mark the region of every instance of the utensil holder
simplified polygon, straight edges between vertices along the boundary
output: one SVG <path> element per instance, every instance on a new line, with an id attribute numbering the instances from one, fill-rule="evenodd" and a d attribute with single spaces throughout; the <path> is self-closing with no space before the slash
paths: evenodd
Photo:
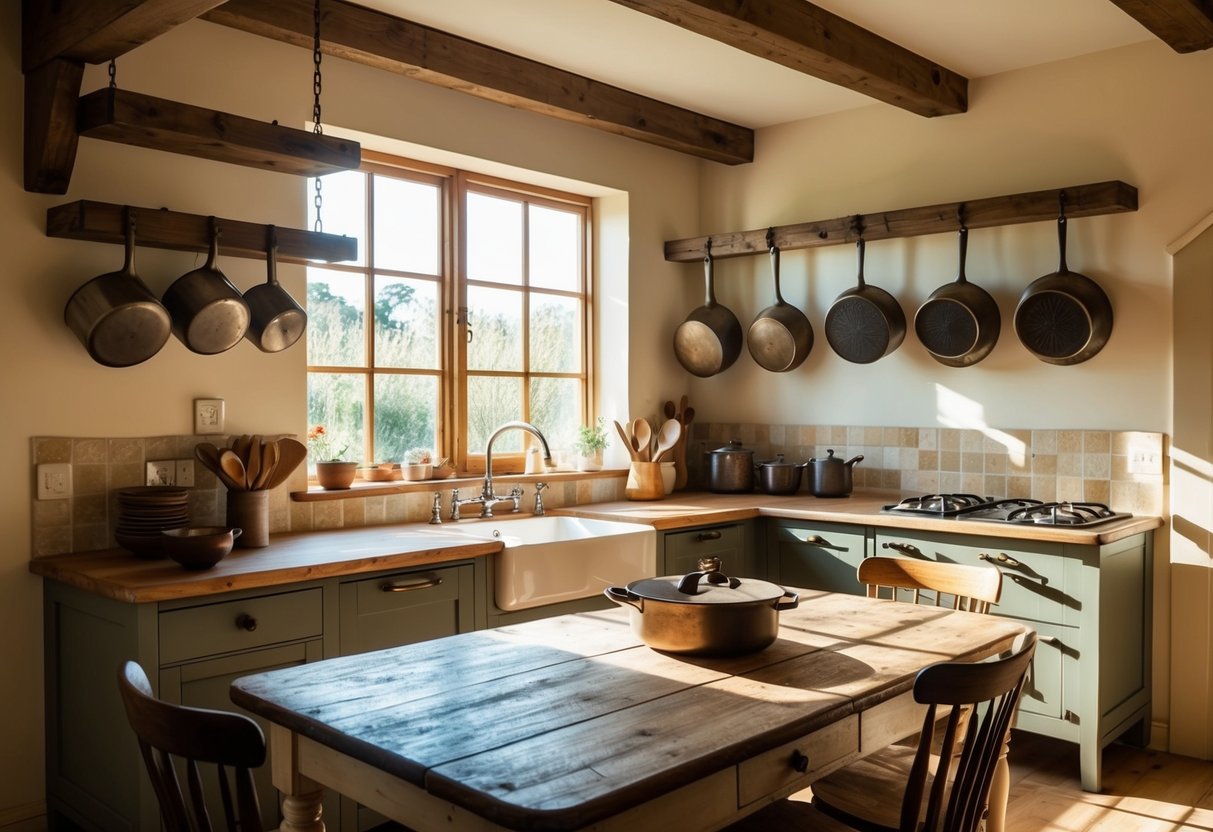
<path id="1" fill-rule="evenodd" d="M 661 463 L 633 461 L 630 466 L 628 478 L 625 485 L 625 497 L 630 500 L 658 500 L 664 498 L 666 493 L 663 480 Z"/>
<path id="2" fill-rule="evenodd" d="M 262 548 L 269 545 L 269 520 L 268 516 L 269 498 L 269 491 L 265 489 L 248 491 L 231 490 L 227 492 L 226 513 L 226 522 L 229 527 L 240 528 L 242 532 L 233 545 L 237 548 Z"/>

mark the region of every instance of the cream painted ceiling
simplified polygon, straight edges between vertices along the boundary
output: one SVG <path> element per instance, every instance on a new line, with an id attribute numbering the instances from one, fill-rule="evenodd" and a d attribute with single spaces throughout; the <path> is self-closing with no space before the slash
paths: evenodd
<path id="1" fill-rule="evenodd" d="M 686 108 L 754 129 L 875 103 L 867 97 L 802 74 L 606 0 L 354 0 L 360 4 Z M 1109 0 L 816 0 L 816 4 L 971 79 L 1114 48 L 1152 38 L 1151 34 Z M 981 106 L 980 95 L 970 91 L 970 110 Z"/>

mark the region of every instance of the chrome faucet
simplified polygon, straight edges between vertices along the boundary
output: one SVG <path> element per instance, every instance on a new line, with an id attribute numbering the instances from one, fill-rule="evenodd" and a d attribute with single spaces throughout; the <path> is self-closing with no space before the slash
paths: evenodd
<path id="1" fill-rule="evenodd" d="M 545 465 L 550 466 L 552 462 L 549 446 L 543 434 L 532 424 L 521 421 L 510 421 L 497 428 L 490 436 L 486 445 L 485 466 L 485 476 L 480 495 L 473 498 L 461 499 L 457 488 L 452 493 L 451 520 L 459 520 L 461 506 L 471 504 L 481 504 L 480 518 L 493 518 L 493 504 L 498 502 L 513 501 L 513 512 L 519 512 L 522 489 L 516 486 L 505 496 L 496 495 L 493 488 L 492 455 L 493 443 L 500 434 L 511 429 L 519 429 L 532 433 L 541 442 Z"/>

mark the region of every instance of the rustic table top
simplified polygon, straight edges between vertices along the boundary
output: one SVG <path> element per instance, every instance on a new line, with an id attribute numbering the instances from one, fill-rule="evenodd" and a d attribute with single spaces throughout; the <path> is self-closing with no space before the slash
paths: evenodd
<path id="1" fill-rule="evenodd" d="M 1008 620 L 854 596 L 802 590 L 798 609 L 781 612 L 779 638 L 766 650 L 733 658 L 681 657 L 650 650 L 634 635 L 625 609 L 564 616 L 238 678 L 232 687 L 232 701 L 268 720 L 514 830 L 573 829 L 610 817 L 908 691 L 919 669 L 938 660 L 976 660 L 1004 649 L 1025 628 Z"/>

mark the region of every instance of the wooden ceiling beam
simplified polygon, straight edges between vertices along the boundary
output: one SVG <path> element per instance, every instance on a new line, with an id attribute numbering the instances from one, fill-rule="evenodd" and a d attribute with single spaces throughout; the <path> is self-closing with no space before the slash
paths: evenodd
<path id="1" fill-rule="evenodd" d="M 1119 7 L 1177 52 L 1185 53 L 1203 50 L 1213 47 L 1213 0 L 1111 0 Z"/>
<path id="2" fill-rule="evenodd" d="M 54 59 L 65 59 L 87 63 L 101 63 L 116 57 L 221 4 L 222 0 L 22 0 L 22 69 L 25 74 Z"/>
<path id="3" fill-rule="evenodd" d="M 748 163 L 753 160 L 753 130 L 656 100 L 394 16 L 338 0 L 322 0 L 322 49 L 326 54 L 392 72 L 527 111 L 543 114 L 726 164 Z M 313 36 L 313 3 L 309 0 L 231 0 L 203 16 L 210 21 L 310 49 Z"/>
<path id="4" fill-rule="evenodd" d="M 961 113 L 967 111 L 967 78 L 804 0 L 612 0 L 617 3 L 809 75 L 855 91 L 922 116 L 935 116 Z"/>

